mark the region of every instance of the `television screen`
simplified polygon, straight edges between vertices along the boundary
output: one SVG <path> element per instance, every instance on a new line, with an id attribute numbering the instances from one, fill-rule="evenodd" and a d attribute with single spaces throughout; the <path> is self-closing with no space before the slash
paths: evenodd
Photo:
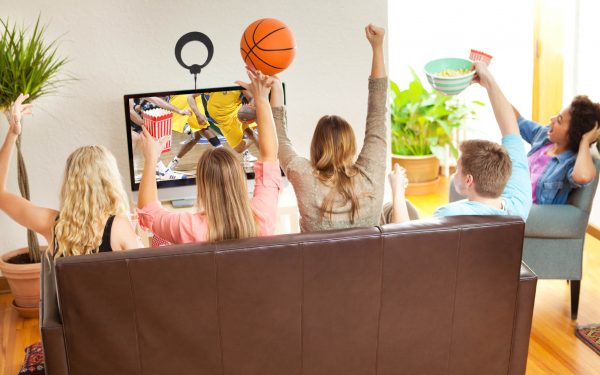
<path id="1" fill-rule="evenodd" d="M 139 139 L 144 125 L 154 137 L 164 140 L 165 146 L 155 169 L 155 176 L 159 188 L 189 185 L 195 184 L 196 164 L 201 154 L 214 147 L 225 147 L 231 149 L 238 157 L 248 178 L 254 178 L 253 166 L 259 154 L 257 146 L 258 136 L 255 120 L 255 112 L 251 96 L 239 86 L 194 90 L 124 95 L 124 102 L 128 144 L 130 175 L 132 190 L 137 192 L 141 179 L 144 161 Z"/>

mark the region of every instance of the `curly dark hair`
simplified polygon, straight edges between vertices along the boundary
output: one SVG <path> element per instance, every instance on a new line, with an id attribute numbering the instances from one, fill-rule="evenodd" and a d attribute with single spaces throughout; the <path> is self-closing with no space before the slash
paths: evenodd
<path id="1" fill-rule="evenodd" d="M 600 104 L 592 102 L 587 96 L 581 95 L 575 97 L 571 103 L 570 108 L 570 120 L 568 132 L 568 141 L 567 148 L 577 153 L 578 151 L 582 136 L 595 127 L 597 123 L 600 123 Z"/>

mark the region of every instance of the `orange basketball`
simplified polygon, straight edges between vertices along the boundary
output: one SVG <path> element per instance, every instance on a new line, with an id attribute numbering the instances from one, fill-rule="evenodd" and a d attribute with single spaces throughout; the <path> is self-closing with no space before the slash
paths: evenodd
<path id="1" fill-rule="evenodd" d="M 276 19 L 270 18 L 258 19 L 247 27 L 242 36 L 240 44 L 240 49 L 241 55 L 246 65 L 260 71 L 264 74 L 269 75 L 274 75 L 286 69 L 292 62 L 295 56 L 296 43 L 292 31 L 282 22 Z"/>

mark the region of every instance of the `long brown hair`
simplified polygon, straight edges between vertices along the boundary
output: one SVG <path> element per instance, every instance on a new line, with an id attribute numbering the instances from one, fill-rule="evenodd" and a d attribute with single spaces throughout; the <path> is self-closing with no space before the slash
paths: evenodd
<path id="1" fill-rule="evenodd" d="M 216 148 L 203 153 L 197 164 L 197 197 L 199 206 L 204 207 L 208 226 L 207 240 L 211 242 L 232 239 L 240 239 L 259 236 L 259 228 L 256 218 L 249 202 L 245 176 L 240 163 L 232 152 L 223 148 Z"/>
<path id="2" fill-rule="evenodd" d="M 332 188 L 321 204 L 321 221 L 327 213 L 331 219 L 335 197 L 340 196 L 344 199 L 343 204 L 351 203 L 350 222 L 354 223 L 359 211 L 359 200 L 355 190 L 353 177 L 360 173 L 354 165 L 354 161 L 356 150 L 356 143 L 354 131 L 347 121 L 337 115 L 325 115 L 318 122 L 311 143 L 310 158 L 317 177 L 322 182 Z"/>

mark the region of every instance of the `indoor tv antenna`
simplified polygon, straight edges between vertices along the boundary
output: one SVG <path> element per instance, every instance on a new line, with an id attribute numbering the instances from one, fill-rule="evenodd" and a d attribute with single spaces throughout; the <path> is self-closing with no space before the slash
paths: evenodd
<path id="1" fill-rule="evenodd" d="M 213 55 L 214 49 L 212 42 L 208 36 L 203 33 L 194 31 L 183 35 L 177 42 L 175 48 L 175 56 L 179 64 L 186 69 L 190 71 L 190 73 L 194 75 L 194 90 L 197 90 L 197 76 L 201 71 L 201 69 L 205 67 L 209 64 L 211 60 Z M 190 42 L 192 42 L 195 41 L 202 43 L 206 48 L 208 52 L 208 56 L 203 64 L 193 64 L 189 66 L 182 60 L 181 54 L 183 47 Z"/>

